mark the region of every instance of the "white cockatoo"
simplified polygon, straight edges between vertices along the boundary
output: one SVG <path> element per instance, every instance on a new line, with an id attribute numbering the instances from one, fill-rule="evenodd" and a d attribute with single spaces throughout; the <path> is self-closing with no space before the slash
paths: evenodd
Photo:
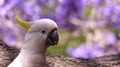
<path id="1" fill-rule="evenodd" d="M 27 32 L 23 43 L 22 42 L 22 47 L 20 52 L 16 58 L 15 58 L 13 62 L 8 65 L 7 67 L 44 67 L 46 63 L 46 57 L 45 53 L 47 48 L 48 47 L 52 45 L 54 45 L 58 43 L 59 37 L 57 31 L 58 28 L 56 23 L 52 20 L 48 19 L 42 19 L 30 22 L 25 21 L 21 19 L 17 13 L 15 11 L 15 19 L 18 27 L 22 29 Z"/>

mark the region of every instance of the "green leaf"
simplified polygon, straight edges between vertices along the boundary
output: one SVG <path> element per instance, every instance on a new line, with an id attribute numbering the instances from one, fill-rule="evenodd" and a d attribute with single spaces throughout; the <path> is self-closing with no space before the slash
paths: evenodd
<path id="1" fill-rule="evenodd" d="M 71 38 L 68 42 L 68 46 L 75 47 L 79 45 L 81 43 L 86 41 L 85 37 L 83 36 L 78 36 L 80 37 Z"/>
<path id="2" fill-rule="evenodd" d="M 47 55 L 58 54 L 65 56 L 67 56 L 66 51 L 65 53 L 66 47 L 66 45 L 59 45 L 51 47 L 48 48 L 46 53 Z"/>
<path id="3" fill-rule="evenodd" d="M 86 16 L 90 16 L 92 9 L 92 7 L 90 6 L 86 7 L 84 9 L 84 15 Z"/>

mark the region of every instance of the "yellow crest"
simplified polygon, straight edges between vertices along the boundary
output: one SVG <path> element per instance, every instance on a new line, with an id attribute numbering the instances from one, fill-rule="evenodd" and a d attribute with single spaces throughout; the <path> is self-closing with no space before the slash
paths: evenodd
<path id="1" fill-rule="evenodd" d="M 23 30 L 27 32 L 30 27 L 31 27 L 32 23 L 22 20 L 18 14 L 16 9 L 14 9 L 15 20 L 18 27 Z"/>

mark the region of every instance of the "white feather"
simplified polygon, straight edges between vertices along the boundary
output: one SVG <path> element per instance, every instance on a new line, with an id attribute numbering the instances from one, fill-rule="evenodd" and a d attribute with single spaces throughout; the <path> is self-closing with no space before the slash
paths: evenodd
<path id="1" fill-rule="evenodd" d="M 14 60 L 11 64 L 6 67 L 22 67 L 22 63 L 18 60 Z"/>

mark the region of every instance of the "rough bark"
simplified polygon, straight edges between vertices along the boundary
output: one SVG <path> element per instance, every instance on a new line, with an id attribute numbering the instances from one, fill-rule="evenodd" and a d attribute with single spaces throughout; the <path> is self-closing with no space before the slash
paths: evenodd
<path id="1" fill-rule="evenodd" d="M 0 67 L 7 67 L 7 65 L 11 63 L 13 60 L 14 59 L 15 59 L 19 52 L 18 50 L 11 47 L 7 45 L 1 40 L 0 41 Z"/>
<path id="2" fill-rule="evenodd" d="M 46 61 L 47 61 L 46 66 L 47 67 L 120 67 L 120 54 L 115 55 L 105 56 L 104 56 L 92 59 L 75 58 L 69 57 L 60 56 L 60 55 L 47 56 Z M 14 58 L 18 55 L 19 51 L 11 47 L 7 46 L 4 42 L 0 41 L 0 67 L 7 67 L 8 64 L 12 62 Z"/>

